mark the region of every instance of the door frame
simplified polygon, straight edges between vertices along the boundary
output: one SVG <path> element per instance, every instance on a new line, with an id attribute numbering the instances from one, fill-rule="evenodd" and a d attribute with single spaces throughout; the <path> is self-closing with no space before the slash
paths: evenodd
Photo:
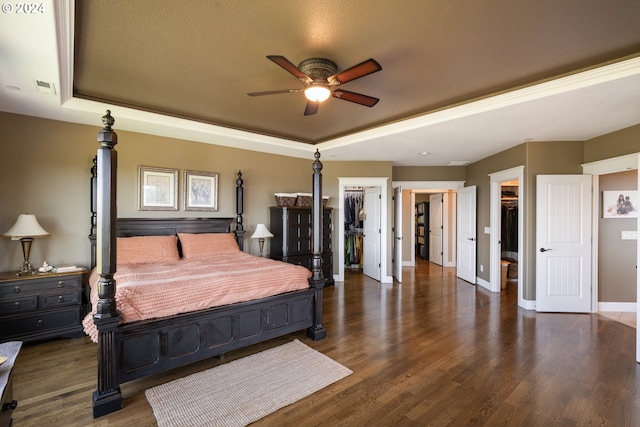
<path id="1" fill-rule="evenodd" d="M 393 187 L 401 186 L 404 191 L 410 191 L 410 206 L 411 210 L 408 216 L 410 224 L 408 228 L 410 231 L 410 247 L 415 249 L 415 216 L 413 211 L 415 204 L 415 193 L 445 193 L 450 190 L 456 190 L 459 188 L 463 188 L 465 181 L 402 181 L 398 180 L 392 182 Z M 410 266 L 415 266 L 415 250 L 410 250 Z M 406 215 L 403 210 L 403 215 Z"/>
<path id="2" fill-rule="evenodd" d="M 340 282 L 344 282 L 344 199 L 345 187 L 361 186 L 364 187 L 380 187 L 381 193 L 380 216 L 381 242 L 380 250 L 381 258 L 381 283 L 393 283 L 393 278 L 389 273 L 389 268 L 388 261 L 389 257 L 388 220 L 388 177 L 338 177 L 339 190 L 338 197 L 338 211 L 336 224 L 338 224 L 338 273 L 334 275 L 334 280 Z"/>
<path id="3" fill-rule="evenodd" d="M 501 259 L 501 246 L 500 242 L 501 234 L 501 183 L 513 180 L 518 180 L 518 283 L 518 306 L 531 310 L 535 310 L 535 301 L 527 301 L 523 299 L 523 281 L 527 256 L 526 250 L 524 244 L 524 215 L 525 203 L 524 166 L 519 166 L 490 174 L 490 225 L 489 229 L 490 233 L 490 280 L 489 284 L 482 280 L 478 280 L 478 284 L 486 288 L 492 292 L 501 292 L 501 267 L 500 263 Z"/>
<path id="4" fill-rule="evenodd" d="M 592 296 L 594 299 L 593 310 L 598 311 L 598 305 L 597 299 L 598 291 L 598 249 L 599 245 L 598 238 L 598 223 L 597 219 L 599 214 L 599 206 L 601 198 L 599 192 L 599 175 L 639 169 L 640 161 L 640 153 L 633 153 L 626 155 L 582 164 L 584 174 L 589 174 L 593 176 L 592 181 L 592 192 L 598 197 L 592 197 L 593 201 L 593 209 L 594 217 L 592 234 L 593 238 L 592 251 Z M 636 319 L 637 325 L 640 325 L 640 289 L 640 269 L 637 269 L 636 284 Z M 640 364 L 640 328 L 636 327 L 636 361 Z M 640 239 L 637 239 L 637 254 L 636 265 L 640 265 Z M 637 229 L 640 230 L 640 216 L 637 220 Z M 638 189 L 640 189 L 640 170 L 638 176 Z"/>

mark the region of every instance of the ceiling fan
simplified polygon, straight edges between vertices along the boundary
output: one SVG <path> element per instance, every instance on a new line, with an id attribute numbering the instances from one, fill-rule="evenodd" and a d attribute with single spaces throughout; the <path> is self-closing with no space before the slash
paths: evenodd
<path id="1" fill-rule="evenodd" d="M 266 57 L 296 77 L 304 84 L 304 88 L 266 91 L 248 93 L 249 96 L 258 96 L 275 94 L 304 92 L 308 101 L 304 112 L 305 116 L 317 113 L 319 104 L 331 96 L 335 98 L 353 102 L 364 106 L 371 107 L 378 103 L 379 99 L 374 97 L 336 88 L 337 86 L 381 70 L 381 65 L 373 59 L 369 59 L 338 73 L 336 64 L 328 59 L 320 58 L 311 58 L 302 61 L 297 67 L 283 56 L 275 55 L 270 55 Z"/>

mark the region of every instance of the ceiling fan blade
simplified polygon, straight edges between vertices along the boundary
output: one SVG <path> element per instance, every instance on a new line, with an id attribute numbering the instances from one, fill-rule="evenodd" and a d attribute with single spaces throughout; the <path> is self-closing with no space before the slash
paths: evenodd
<path id="1" fill-rule="evenodd" d="M 277 55 L 268 55 L 267 58 L 275 63 L 299 79 L 304 82 L 308 83 L 312 83 L 312 79 L 307 75 L 298 69 L 296 66 L 283 56 Z"/>
<path id="2" fill-rule="evenodd" d="M 333 90 L 332 96 L 339 99 L 345 100 L 369 107 L 372 107 L 378 103 L 379 99 L 374 97 L 340 89 Z"/>
<path id="3" fill-rule="evenodd" d="M 329 85 L 339 85 L 381 70 L 382 68 L 378 62 L 371 58 L 348 69 L 338 73 L 328 78 Z"/>
<path id="4" fill-rule="evenodd" d="M 258 96 L 269 95 L 287 93 L 295 93 L 303 91 L 303 89 L 285 89 L 283 90 L 273 90 L 269 91 L 255 92 L 247 93 L 247 95 L 252 96 Z"/>
<path id="5" fill-rule="evenodd" d="M 319 104 L 319 102 L 316 102 L 308 101 L 306 105 L 305 111 L 304 114 L 306 116 L 316 114 L 318 110 Z"/>

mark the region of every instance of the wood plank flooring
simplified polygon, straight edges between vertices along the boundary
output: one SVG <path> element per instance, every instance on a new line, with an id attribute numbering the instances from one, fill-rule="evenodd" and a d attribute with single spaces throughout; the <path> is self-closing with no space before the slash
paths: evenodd
<path id="1" fill-rule="evenodd" d="M 20 402 L 14 413 L 14 426 L 156 426 L 155 419 L 143 393 L 146 388 L 290 341 L 296 338 L 353 370 L 353 375 L 259 421 L 254 426 L 591 426 L 640 426 L 640 365 L 635 362 L 635 328 L 596 314 L 541 314 L 517 308 L 516 286 L 511 285 L 502 293 L 494 294 L 455 278 L 455 270 L 421 262 L 414 268 L 404 268 L 402 284 L 380 284 L 356 272 L 346 271 L 345 282 L 325 290 L 325 323 L 328 333 L 326 340 L 311 342 L 302 332 L 228 354 L 224 360 L 213 359 L 167 373 L 125 384 L 122 388 L 125 399 L 123 410 L 94 420 L 91 414 L 91 396 L 96 384 L 96 346 L 87 339 L 62 339 L 23 346 L 14 370 L 14 397 Z"/>

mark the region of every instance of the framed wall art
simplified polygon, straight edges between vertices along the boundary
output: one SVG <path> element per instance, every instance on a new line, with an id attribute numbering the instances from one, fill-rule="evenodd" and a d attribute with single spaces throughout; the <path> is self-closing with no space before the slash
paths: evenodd
<path id="1" fill-rule="evenodd" d="M 142 166 L 138 166 L 138 210 L 178 210 L 178 170 L 176 169 Z"/>
<path id="2" fill-rule="evenodd" d="M 602 199 L 603 205 L 603 218 L 637 218 L 639 205 L 638 196 L 638 191 L 622 190 L 617 191 L 602 191 L 603 195 Z"/>
<path id="3" fill-rule="evenodd" d="M 218 211 L 217 201 L 218 197 L 218 174 L 213 172 L 205 172 L 201 171 L 185 170 L 183 182 L 184 182 L 184 211 Z"/>

